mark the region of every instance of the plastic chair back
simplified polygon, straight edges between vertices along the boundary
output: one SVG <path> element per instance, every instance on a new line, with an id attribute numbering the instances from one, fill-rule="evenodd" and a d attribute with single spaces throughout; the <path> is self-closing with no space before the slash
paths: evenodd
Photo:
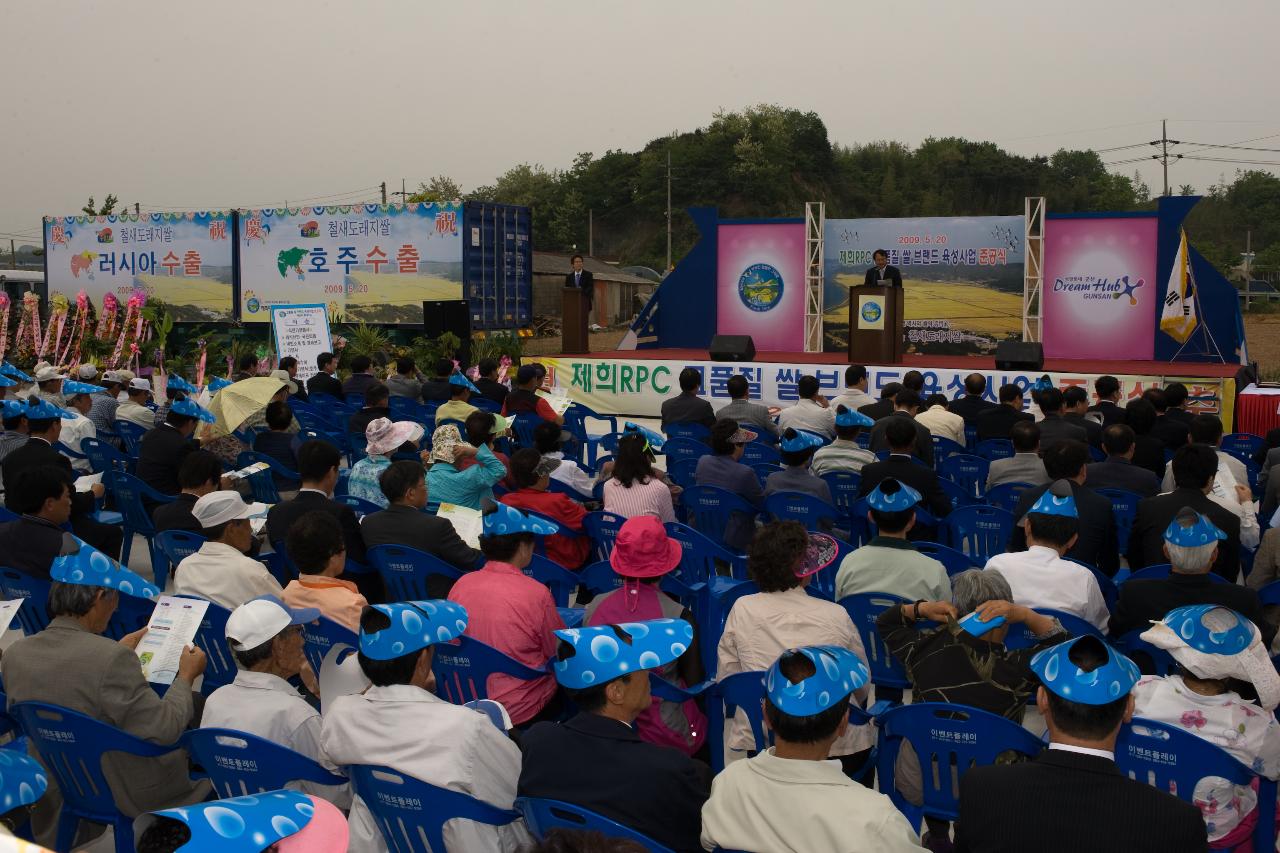
<path id="1" fill-rule="evenodd" d="M 1102 632 L 1093 625 L 1082 618 L 1066 612 L 1049 608 L 1033 608 L 1036 612 L 1045 616 L 1057 618 L 1063 628 L 1071 637 L 1093 636 L 1107 643 L 1107 639 Z M 1022 622 L 1010 626 L 1005 642 L 1006 647 L 1012 649 L 1021 649 L 1030 648 L 1038 642 Z"/>
<path id="2" fill-rule="evenodd" d="M 968 455 L 968 448 L 959 444 L 953 440 L 943 436 L 931 435 L 934 452 L 935 467 L 939 466 L 942 460 L 954 455 Z"/>
<path id="3" fill-rule="evenodd" d="M 1158 580 L 1168 578 L 1172 571 L 1171 564 L 1158 564 L 1139 569 L 1133 572 L 1125 579 L 1125 583 L 1136 580 Z M 1209 571 L 1205 574 L 1212 583 L 1231 583 L 1214 571 Z"/>
<path id="4" fill-rule="evenodd" d="M 547 677 L 547 672 L 526 666 L 494 648 L 464 634 L 452 643 L 436 644 L 432 666 L 437 682 L 437 694 L 448 701 L 459 705 L 471 701 L 489 698 L 488 679 L 493 675 L 502 674 L 529 681 Z"/>
<path id="5" fill-rule="evenodd" d="M 534 435 L 535 428 L 543 423 L 543 419 L 535 413 L 522 412 L 515 415 L 512 427 L 518 444 L 522 447 L 527 447 L 531 448 L 536 446 Z M 465 438 L 465 429 L 459 429 Z"/>
<path id="6" fill-rule="evenodd" d="M 981 440 L 974 445 L 974 454 L 990 461 L 1014 457 L 1015 453 L 1011 440 L 1003 438 Z"/>
<path id="7" fill-rule="evenodd" d="M 384 508 L 369 500 L 348 494 L 334 497 L 336 502 L 352 508 L 356 515 L 361 518 L 366 515 L 381 511 Z"/>
<path id="8" fill-rule="evenodd" d="M 149 431 L 132 422 L 123 420 L 116 420 L 114 424 L 116 432 L 121 439 L 126 453 L 136 459 L 138 455 L 140 443 L 143 437 Z"/>
<path id="9" fill-rule="evenodd" d="M 87 437 L 81 441 L 81 449 L 89 461 L 94 473 L 103 473 L 109 470 L 116 470 L 131 474 L 134 466 L 134 461 L 115 447 L 99 438 L 93 437 Z"/>
<path id="10" fill-rule="evenodd" d="M 621 587 L 624 579 L 617 575 L 608 561 L 599 561 L 585 567 L 577 573 L 578 582 L 594 596 L 606 594 Z"/>
<path id="11" fill-rule="evenodd" d="M 421 423 L 426 422 L 423 417 L 425 410 L 418 402 L 407 397 L 392 395 L 388 399 L 388 406 L 392 420 L 397 421 L 409 420 Z"/>
<path id="12" fill-rule="evenodd" d="M 960 484 L 946 477 L 939 476 L 936 481 L 947 498 L 952 510 L 964 506 L 968 506 L 976 503 L 976 499 Z"/>
<path id="13" fill-rule="evenodd" d="M 971 505 L 956 508 L 942 521 L 948 533 L 949 546 L 961 551 L 974 560 L 984 564 L 991 555 L 1005 551 L 1015 524 L 1014 516 L 1009 511 L 983 505 Z"/>
<path id="14" fill-rule="evenodd" d="M 942 460 L 937 467 L 940 475 L 961 485 L 970 499 L 982 499 L 985 493 L 985 486 L 989 471 L 990 461 L 982 457 L 963 453 L 958 453 Z"/>
<path id="15" fill-rule="evenodd" d="M 526 824 L 534 835 L 541 839 L 552 829 L 561 828 L 573 830 L 598 832 L 611 839 L 622 839 L 636 843 L 651 853 L 674 853 L 670 849 L 608 818 L 583 808 L 556 800 L 537 798 L 519 798 L 514 802 L 515 807 L 524 817 Z"/>
<path id="16" fill-rule="evenodd" d="M 793 492 L 779 492 L 767 497 L 765 501 L 765 510 L 777 520 L 792 520 L 800 522 L 808 532 L 820 532 L 830 529 L 842 515 L 836 507 L 810 495 Z"/>
<path id="17" fill-rule="evenodd" d="M 696 486 L 696 470 L 700 457 L 679 457 L 669 459 L 667 466 L 667 471 L 671 479 L 684 490 Z"/>
<path id="18" fill-rule="evenodd" d="M 708 678 L 714 678 L 717 659 L 717 649 L 729 613 L 733 605 L 739 598 L 759 591 L 755 582 L 715 576 L 698 588 L 696 605 L 693 609 L 697 631 L 697 637 L 704 667 Z"/>
<path id="19" fill-rule="evenodd" d="M 118 641 L 125 636 L 146 627 L 155 608 L 155 601 L 122 593 L 118 598 L 117 606 L 102 633 L 105 637 Z"/>
<path id="20" fill-rule="evenodd" d="M 888 795 L 914 828 L 918 828 L 922 815 L 953 821 L 958 817 L 959 781 L 971 767 L 993 765 L 1001 753 L 1011 750 L 1030 756 L 1038 754 L 1044 746 L 1041 740 L 1020 725 L 995 714 L 957 704 L 943 703 L 918 703 L 893 708 L 878 717 L 880 736 L 877 753 L 878 780 L 880 789 Z M 894 785 L 896 760 L 903 741 L 910 741 L 920 762 L 923 787 L 923 805 L 919 807 L 907 803 Z"/>
<path id="21" fill-rule="evenodd" d="M 347 784 L 347 778 L 329 772 L 313 759 L 281 745 L 249 733 L 231 729 L 205 728 L 187 732 L 181 740 L 196 763 L 204 769 L 219 798 L 245 796 L 282 789 L 294 782 L 305 781 L 321 785 L 339 786 Z"/>
<path id="22" fill-rule="evenodd" d="M 907 689 L 911 684 L 904 667 L 889 651 L 876 627 L 876 621 L 883 612 L 891 607 L 911 602 L 901 596 L 885 593 L 858 593 L 841 598 L 837 603 L 844 607 L 860 636 L 866 653 L 872 682 L 879 687 Z"/>
<path id="23" fill-rule="evenodd" d="M 359 638 L 355 632 L 343 625 L 325 616 L 321 616 L 315 622 L 301 625 L 304 642 L 304 654 L 314 673 L 319 674 L 325 657 L 334 644 L 343 644 L 350 646 L 353 652 L 359 648 Z"/>
<path id="24" fill-rule="evenodd" d="M 680 543 L 682 547 L 681 563 L 676 573 L 685 584 L 694 584 L 703 582 L 718 574 L 719 565 L 728 565 L 733 576 L 745 579 L 745 559 L 720 546 L 704 535 L 691 527 L 677 522 L 668 522 L 665 526 L 668 536 Z"/>
<path id="25" fill-rule="evenodd" d="M 762 463 L 781 464 L 781 458 L 780 453 L 777 448 L 758 439 L 745 445 L 743 455 L 739 461 L 743 464 L 750 466 Z"/>
<path id="26" fill-rule="evenodd" d="M 154 550 L 163 555 L 168 565 L 153 566 L 157 586 L 163 589 L 168 575 L 172 573 L 181 560 L 199 550 L 208 539 L 201 534 L 185 530 L 168 530 L 157 533 L 154 538 Z"/>
<path id="27" fill-rule="evenodd" d="M 416 549 L 395 545 L 379 545 L 367 550 L 368 561 L 380 574 L 387 588 L 389 600 L 396 601 L 422 600 L 430 597 L 427 588 L 428 578 L 433 575 L 440 575 L 455 581 L 463 576 L 463 572 L 438 557 Z"/>
<path id="28" fill-rule="evenodd" d="M 964 553 L 940 544 L 920 541 L 912 543 L 918 552 L 941 562 L 950 578 L 962 572 L 974 568 L 982 568 Z"/>
<path id="29" fill-rule="evenodd" d="M 773 474 L 784 470 L 783 466 L 773 463 L 758 463 L 750 466 L 755 474 L 760 484 L 762 489 L 766 486 L 768 478 Z"/>
<path id="30" fill-rule="evenodd" d="M 986 492 L 986 504 L 1011 512 L 1015 512 L 1019 500 L 1024 492 L 1035 487 L 1033 484 L 1022 482 L 1005 482 L 992 487 Z"/>
<path id="31" fill-rule="evenodd" d="M 21 573 L 13 569 L 3 568 L 0 572 L 0 586 L 3 590 L 7 600 L 24 599 L 15 617 L 26 636 L 31 636 L 46 628 L 50 620 L 47 611 L 47 605 L 51 582 Z"/>
<path id="32" fill-rule="evenodd" d="M 670 440 L 678 438 L 691 440 L 700 443 L 709 438 L 710 432 L 709 428 L 699 423 L 693 422 L 669 423 L 663 431 Z M 662 452 L 666 453 L 666 444 Z"/>
<path id="33" fill-rule="evenodd" d="M 1146 629 L 1136 628 L 1110 641 L 1112 645 L 1129 657 L 1144 674 L 1153 674 L 1163 676 L 1176 672 L 1176 661 L 1168 651 L 1156 647 L 1141 639 L 1140 635 Z"/>
<path id="34" fill-rule="evenodd" d="M 762 701 L 765 695 L 764 681 L 766 673 L 762 670 L 732 674 L 715 683 L 710 691 L 709 709 L 712 713 L 711 729 L 713 733 L 720 732 L 721 736 L 708 739 L 723 743 L 723 731 L 739 709 L 743 712 L 752 734 L 757 752 L 763 751 L 773 744 L 772 733 L 765 728 Z M 715 755 L 713 747 L 713 771 L 718 772 L 723 769 L 723 753 L 718 767 L 714 760 Z"/>
<path id="35" fill-rule="evenodd" d="M 237 667 L 226 640 L 226 623 L 231 611 L 210 601 L 195 638 L 195 644 L 206 653 L 207 659 L 201 691 L 206 696 L 218 688 L 232 682 L 236 675 Z M 180 596 L 178 598 L 199 598 L 196 596 Z"/>
<path id="36" fill-rule="evenodd" d="M 1094 490 L 1099 494 L 1111 500 L 1113 515 L 1116 524 L 1119 553 L 1123 555 L 1127 553 L 1130 534 L 1136 514 L 1138 504 L 1142 499 L 1141 495 L 1125 490 L 1110 488 L 1101 488 Z"/>
<path id="37" fill-rule="evenodd" d="M 583 526 L 593 544 L 593 559 L 602 560 L 607 559 L 612 551 L 614 542 L 620 529 L 626 518 L 618 514 L 601 511 L 596 511 L 587 514 L 583 520 Z"/>
<path id="38" fill-rule="evenodd" d="M 117 510 L 124 516 L 122 525 L 124 534 L 120 564 L 128 566 L 134 533 L 140 535 L 150 543 L 156 532 L 151 516 L 144 502 L 144 498 L 155 503 L 168 503 L 176 500 L 176 496 L 162 494 L 133 475 L 116 470 L 109 470 L 104 473 L 104 480 L 115 501 Z"/>
<path id="39" fill-rule="evenodd" d="M 978 434 L 976 426 L 966 425 L 964 428 L 966 443 L 966 447 L 971 451 L 975 448 L 978 442 Z"/>
<path id="40" fill-rule="evenodd" d="M 1223 435 L 1220 447 L 1222 451 L 1247 459 L 1251 459 L 1260 450 L 1266 446 L 1265 440 L 1259 436 L 1248 433 L 1237 432 Z"/>
<path id="41" fill-rule="evenodd" d="M 578 576 L 549 558 L 535 553 L 531 558 L 529 565 L 523 570 L 525 575 L 547 586 L 557 607 L 566 609 L 569 605 L 569 600 L 579 584 Z"/>
<path id="42" fill-rule="evenodd" d="M 674 437 L 668 439 L 662 447 L 662 453 L 668 460 L 687 459 L 695 460 L 701 457 L 712 453 L 711 448 L 704 442 L 690 438 Z"/>
<path id="43" fill-rule="evenodd" d="M 702 533 L 721 547 L 727 547 L 723 539 L 723 535 L 734 513 L 742 513 L 753 519 L 757 513 L 753 506 L 738 495 L 716 486 L 698 485 L 684 491 L 681 496 L 681 501 L 688 515 L 690 526 Z"/>
<path id="44" fill-rule="evenodd" d="M 847 514 L 851 511 L 853 504 L 858 501 L 861 482 L 861 473 L 846 471 L 831 471 L 821 475 L 821 479 L 828 485 L 835 506 Z"/>
<path id="45" fill-rule="evenodd" d="M 371 765 L 352 765 L 349 769 L 354 790 L 369 810 L 390 853 L 442 853 L 446 850 L 443 831 L 445 823 L 454 819 L 463 819 L 492 826 L 503 826 L 519 818 L 519 813 L 513 810 L 500 809 L 465 794 L 431 785 L 383 766 Z"/>

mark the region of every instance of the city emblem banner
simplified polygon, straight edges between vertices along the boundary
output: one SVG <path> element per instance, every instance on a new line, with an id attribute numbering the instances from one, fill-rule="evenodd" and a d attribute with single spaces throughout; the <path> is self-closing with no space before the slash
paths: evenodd
<path id="1" fill-rule="evenodd" d="M 751 224 L 721 224 L 718 229 L 717 316 L 716 332 L 720 334 L 751 335 L 757 351 L 792 351 L 804 349 L 805 285 L 805 235 L 803 223 L 782 222 Z"/>

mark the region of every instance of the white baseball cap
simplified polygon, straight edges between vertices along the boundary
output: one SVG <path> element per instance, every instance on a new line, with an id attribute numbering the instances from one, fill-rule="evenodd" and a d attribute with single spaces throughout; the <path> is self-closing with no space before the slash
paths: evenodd
<path id="1" fill-rule="evenodd" d="M 278 596 L 264 595 L 246 602 L 233 610 L 226 623 L 225 635 L 234 651 L 244 651 L 258 647 L 270 641 L 288 627 L 314 622 L 321 616 L 320 611 L 314 608 L 290 609 Z"/>
<path id="2" fill-rule="evenodd" d="M 34 378 L 37 383 L 41 383 L 46 381 L 67 379 L 67 376 L 58 372 L 57 369 L 49 365 L 45 365 L 35 373 Z"/>
<path id="3" fill-rule="evenodd" d="M 250 506 L 245 503 L 238 492 L 229 490 L 220 490 L 211 492 L 199 498 L 193 506 L 192 513 L 203 528 L 211 528 L 228 522 L 252 517 L 253 512 Z"/>
<path id="4" fill-rule="evenodd" d="M 128 384 L 130 389 L 150 392 L 152 389 L 151 382 L 147 379 L 138 377 L 131 379 Z"/>
<path id="5" fill-rule="evenodd" d="M 78 369 L 77 373 L 79 377 L 84 380 L 94 380 L 98 375 L 98 368 L 92 364 L 83 364 Z"/>

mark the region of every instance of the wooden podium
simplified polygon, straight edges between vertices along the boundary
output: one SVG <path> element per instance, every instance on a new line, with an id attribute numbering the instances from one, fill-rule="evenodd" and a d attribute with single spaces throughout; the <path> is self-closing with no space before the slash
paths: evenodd
<path id="1" fill-rule="evenodd" d="M 901 362 L 904 349 L 903 330 L 904 288 L 871 284 L 849 287 L 849 359 L 851 363 L 872 364 L 895 364 Z"/>
<path id="2" fill-rule="evenodd" d="M 589 324 L 590 306 L 587 298 L 588 294 L 580 288 L 564 287 L 562 291 L 562 352 L 568 354 L 585 354 L 590 352 L 589 337 Z"/>

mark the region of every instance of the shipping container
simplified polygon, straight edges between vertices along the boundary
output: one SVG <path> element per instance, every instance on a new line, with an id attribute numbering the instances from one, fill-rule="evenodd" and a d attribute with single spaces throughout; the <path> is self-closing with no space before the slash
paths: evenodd
<path id="1" fill-rule="evenodd" d="M 532 275 L 531 210 L 526 207 L 480 202 L 465 202 L 463 214 L 463 293 L 470 307 L 472 331 L 491 331 L 527 328 L 532 324 Z"/>

